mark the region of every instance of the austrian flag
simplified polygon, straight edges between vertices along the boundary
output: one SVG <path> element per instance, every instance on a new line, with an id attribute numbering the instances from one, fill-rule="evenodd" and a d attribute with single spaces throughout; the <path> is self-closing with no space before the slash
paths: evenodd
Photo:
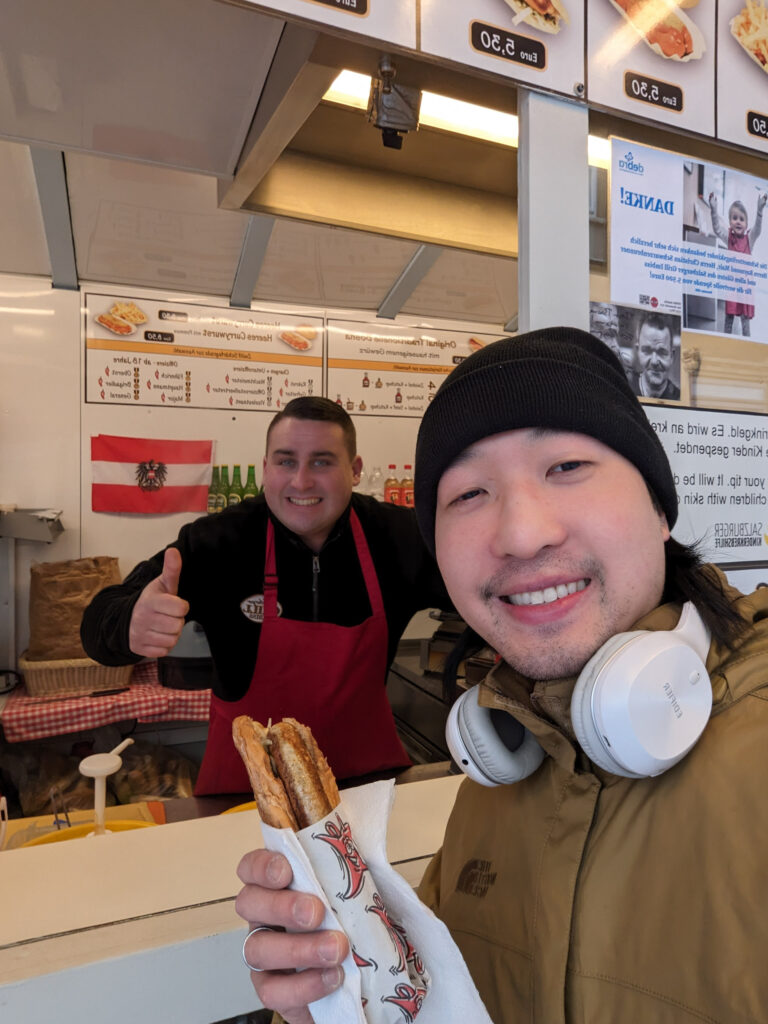
<path id="1" fill-rule="evenodd" d="M 205 512 L 207 505 L 208 487 L 211 475 L 212 441 L 182 441 L 121 437 L 101 434 L 91 438 L 92 480 L 92 511 L 97 512 L 112 512 L 158 514 L 181 512 Z"/>

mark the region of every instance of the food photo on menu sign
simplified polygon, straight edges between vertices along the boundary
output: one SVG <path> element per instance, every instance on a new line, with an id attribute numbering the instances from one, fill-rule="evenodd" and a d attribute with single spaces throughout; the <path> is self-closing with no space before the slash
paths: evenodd
<path id="1" fill-rule="evenodd" d="M 115 300 L 106 310 L 94 315 L 94 322 L 111 333 L 120 336 L 132 335 L 138 327 L 148 322 L 148 316 L 134 301 L 127 301 Z"/>
<path id="2" fill-rule="evenodd" d="M 421 0 L 421 48 L 424 52 L 568 94 L 583 96 L 584 68 L 583 46 L 584 30 L 584 0 L 474 0 L 470 5 L 464 0 Z"/>
<path id="3" fill-rule="evenodd" d="M 588 40 L 589 100 L 683 129 L 713 136 L 715 124 L 715 68 L 716 0 L 683 0 L 679 5 L 665 0 L 594 0 L 589 6 Z"/>
<path id="4" fill-rule="evenodd" d="M 768 0 L 719 0 L 718 16 L 717 136 L 721 139 L 768 152 Z"/>

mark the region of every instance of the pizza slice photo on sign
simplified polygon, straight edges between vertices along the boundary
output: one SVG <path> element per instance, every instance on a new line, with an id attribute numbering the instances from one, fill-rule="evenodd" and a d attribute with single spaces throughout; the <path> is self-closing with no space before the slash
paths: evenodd
<path id="1" fill-rule="evenodd" d="M 705 40 L 700 30 L 683 8 L 694 8 L 699 0 L 683 0 L 679 2 L 672 0 L 607 0 L 623 17 L 632 31 L 656 53 L 663 58 L 681 61 L 700 59 L 706 50 Z"/>
<path id="2" fill-rule="evenodd" d="M 552 34 L 559 32 L 563 23 L 568 25 L 569 19 L 568 14 L 561 0 L 507 0 L 503 0 L 515 13 L 514 24 L 517 25 L 522 22 L 527 26 Z"/>

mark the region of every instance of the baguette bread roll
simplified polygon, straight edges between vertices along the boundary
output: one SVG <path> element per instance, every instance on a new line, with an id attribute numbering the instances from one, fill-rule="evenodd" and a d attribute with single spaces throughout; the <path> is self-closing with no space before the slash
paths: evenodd
<path id="1" fill-rule="evenodd" d="M 340 803 L 340 796 L 335 777 L 325 757 L 319 747 L 309 727 L 292 718 L 287 718 L 283 720 L 292 724 L 298 731 L 305 746 L 309 752 L 319 776 L 322 787 L 329 802 L 331 810 Z"/>
<path id="2" fill-rule="evenodd" d="M 308 726 L 290 717 L 268 728 L 246 716 L 239 716 L 232 721 L 233 741 L 246 767 L 261 819 L 274 828 L 290 828 L 296 832 L 322 819 L 341 802 L 335 779 Z"/>
<path id="3" fill-rule="evenodd" d="M 233 720 L 233 741 L 246 767 L 261 819 L 267 824 L 276 828 L 290 828 L 298 831 L 298 824 L 283 784 L 274 774 L 265 745 L 268 741 L 267 731 L 264 726 L 247 716 L 239 716 Z"/>
<path id="4" fill-rule="evenodd" d="M 304 828 L 325 817 L 333 808 L 324 788 L 317 768 L 310 752 L 293 722 L 286 719 L 269 728 L 270 749 L 278 774 L 283 783 L 300 829 Z"/>

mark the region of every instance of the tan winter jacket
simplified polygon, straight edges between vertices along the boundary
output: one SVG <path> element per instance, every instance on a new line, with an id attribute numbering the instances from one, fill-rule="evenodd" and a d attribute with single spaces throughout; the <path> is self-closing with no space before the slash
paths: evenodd
<path id="1" fill-rule="evenodd" d="M 704 734 L 686 758 L 658 778 L 637 780 L 611 775 L 591 764 L 572 738 L 568 710 L 573 680 L 531 686 L 502 663 L 488 678 L 482 703 L 509 709 L 536 735 L 549 754 L 536 774 L 518 784 L 490 789 L 465 780 L 448 825 L 444 846 L 426 873 L 420 895 L 449 926 L 496 1024 L 768 1024 L 768 589 L 747 597 L 731 592 L 744 616 L 755 625 L 733 653 L 712 645 L 707 662 L 713 688 L 714 709 Z M 681 608 L 666 604 L 641 620 L 635 628 L 673 629 Z"/>

